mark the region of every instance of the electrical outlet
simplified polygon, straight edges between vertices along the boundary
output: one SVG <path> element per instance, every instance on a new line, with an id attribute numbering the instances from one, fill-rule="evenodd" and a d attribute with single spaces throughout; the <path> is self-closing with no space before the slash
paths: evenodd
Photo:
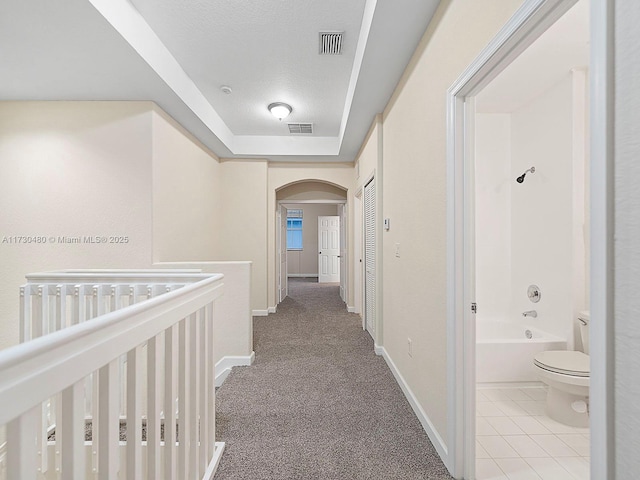
<path id="1" fill-rule="evenodd" d="M 407 338 L 408 354 L 411 358 L 412 356 L 412 340 L 409 338 Z"/>
<path id="2" fill-rule="evenodd" d="M 395 243 L 395 256 L 399 258 L 400 256 L 400 243 Z"/>

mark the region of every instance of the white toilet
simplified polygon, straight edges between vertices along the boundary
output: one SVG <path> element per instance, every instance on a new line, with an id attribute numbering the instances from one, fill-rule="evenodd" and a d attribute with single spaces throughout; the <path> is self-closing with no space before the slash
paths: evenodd
<path id="1" fill-rule="evenodd" d="M 580 330 L 584 351 L 546 351 L 536 354 L 534 358 L 534 365 L 540 380 L 548 386 L 546 406 L 546 412 L 549 417 L 564 424 L 577 427 L 589 427 L 588 404 L 590 377 L 589 348 L 589 312 L 580 312 L 578 318 L 580 322 Z"/>

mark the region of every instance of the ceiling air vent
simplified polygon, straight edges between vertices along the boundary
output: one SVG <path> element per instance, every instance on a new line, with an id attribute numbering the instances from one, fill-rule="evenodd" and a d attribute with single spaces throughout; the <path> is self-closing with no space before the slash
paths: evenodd
<path id="1" fill-rule="evenodd" d="M 289 131 L 292 134 L 312 134 L 313 132 L 312 124 L 310 123 L 288 123 Z"/>
<path id="2" fill-rule="evenodd" d="M 319 51 L 320 55 L 338 55 L 342 54 L 342 48 L 343 32 L 320 32 L 319 37 L 320 42 Z"/>

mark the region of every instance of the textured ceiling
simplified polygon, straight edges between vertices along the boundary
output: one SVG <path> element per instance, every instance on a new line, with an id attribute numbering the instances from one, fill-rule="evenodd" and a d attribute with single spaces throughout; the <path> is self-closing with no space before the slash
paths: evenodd
<path id="1" fill-rule="evenodd" d="M 314 133 L 319 136 L 338 136 L 366 0 L 292 0 L 268 1 L 199 0 L 186 3 L 173 0 L 132 0 L 132 2 L 229 127 L 235 135 L 283 135 L 288 133 L 287 124 L 274 118 L 267 110 L 268 103 L 279 101 L 292 105 L 294 111 L 285 121 L 314 123 Z M 343 55 L 319 55 L 319 31 L 344 31 Z M 234 92 L 227 96 L 219 88 L 223 85 L 231 86 Z"/>
<path id="2" fill-rule="evenodd" d="M 437 6 L 438 0 L 197 0 L 186 1 L 166 0 L 69 0 L 54 3 L 49 0 L 1 0 L 0 5 L 0 61 L 4 69 L 0 79 L 0 100 L 153 100 L 220 157 L 258 157 L 276 161 L 352 162 L 376 114 L 384 108 Z M 339 56 L 318 56 L 318 31 L 344 31 L 344 54 Z M 281 123 L 270 115 L 265 107 L 276 100 L 292 104 L 293 114 Z M 314 123 L 314 134 L 290 135 L 286 121 Z M 220 91 L 220 85 L 230 85 L 234 92 L 227 96 Z"/>

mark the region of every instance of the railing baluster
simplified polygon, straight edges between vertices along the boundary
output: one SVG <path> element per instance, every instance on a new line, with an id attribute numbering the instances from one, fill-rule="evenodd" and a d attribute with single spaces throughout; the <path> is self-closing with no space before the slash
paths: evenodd
<path id="1" fill-rule="evenodd" d="M 199 353 L 198 336 L 200 333 L 198 328 L 197 313 L 193 313 L 188 320 L 190 331 L 188 342 L 190 357 L 189 363 L 190 367 L 190 390 L 189 394 L 190 406 L 190 414 L 189 463 L 189 474 L 191 478 L 195 478 L 198 471 L 198 461 L 199 455 L 198 440 L 199 422 L 200 424 L 198 403 L 200 385 L 199 378 Z"/>
<path id="2" fill-rule="evenodd" d="M 31 338 L 32 324 L 31 291 L 32 285 L 26 285 L 20 288 L 20 323 L 21 327 L 20 332 L 20 343 L 23 343 Z"/>
<path id="3" fill-rule="evenodd" d="M 123 308 L 121 290 L 127 286 L 114 286 L 109 287 L 109 305 L 110 311 L 115 311 Z M 124 387 L 120 389 L 120 415 L 124 417 L 127 398 L 127 389 L 125 384 Z M 127 358 L 126 356 L 122 356 L 119 363 L 120 373 L 120 378 L 126 378 L 126 364 Z"/>
<path id="4" fill-rule="evenodd" d="M 64 285 L 56 285 L 56 302 L 55 325 L 55 331 L 63 329 L 61 328 L 66 328 L 66 289 Z"/>
<path id="5" fill-rule="evenodd" d="M 48 470 L 48 437 L 47 433 L 48 421 L 48 417 L 47 412 L 50 405 L 50 399 L 40 404 L 37 415 L 36 440 L 38 448 L 38 471 L 44 473 Z M 32 329 L 32 338 L 36 338 L 41 336 L 46 333 L 45 327 L 48 310 L 46 307 L 48 289 L 43 285 L 37 286 L 36 304 L 34 310 Z"/>
<path id="6" fill-rule="evenodd" d="M 100 444 L 101 440 L 99 432 L 100 431 L 99 404 L 100 400 L 99 395 L 99 372 L 95 372 L 90 375 L 91 383 L 90 382 L 91 391 L 91 404 L 90 402 L 91 409 L 92 453 L 92 470 L 97 473 L 99 471 L 100 451 Z"/>
<path id="7" fill-rule="evenodd" d="M 9 439 L 7 447 L 7 479 L 36 480 L 37 450 L 36 437 L 33 433 L 39 428 L 38 421 L 38 414 L 41 406 L 37 406 L 7 424 L 7 438 Z"/>
<path id="8" fill-rule="evenodd" d="M 61 480 L 68 480 L 80 479 L 86 477 L 85 462 L 85 432 L 84 407 L 84 381 L 80 380 L 63 391 L 61 397 L 61 417 L 57 423 L 60 428 L 56 427 L 56 444 L 61 450 Z"/>
<path id="9" fill-rule="evenodd" d="M 32 334 L 30 339 L 40 337 L 43 333 L 43 326 L 44 322 L 43 313 L 43 287 L 38 285 L 35 297 L 35 307 L 33 311 Z"/>
<path id="10" fill-rule="evenodd" d="M 199 478 L 202 478 L 207 468 L 208 458 L 209 431 L 208 427 L 209 421 L 209 411 L 208 406 L 210 385 L 208 379 L 209 379 L 208 372 L 210 367 L 207 338 L 209 329 L 208 323 L 206 321 L 206 309 L 204 308 L 199 311 L 198 321 L 200 325 L 200 331 L 198 336 L 200 344 L 200 406 L 199 449 L 200 453 L 199 466 Z"/>
<path id="11" fill-rule="evenodd" d="M 164 428 L 164 457 L 165 461 L 164 474 L 165 480 L 176 480 L 176 416 L 175 403 L 177 391 L 177 356 L 178 352 L 177 337 L 177 327 L 174 325 L 165 331 L 165 371 Z"/>
<path id="12" fill-rule="evenodd" d="M 98 432 L 100 445 L 99 468 L 99 480 L 109 480 L 117 477 L 119 465 L 119 426 L 118 403 L 119 377 L 118 379 L 118 361 L 117 359 L 110 362 L 99 370 L 98 378 L 99 380 L 99 398 L 98 402 L 99 410 L 98 420 L 99 426 Z"/>
<path id="13" fill-rule="evenodd" d="M 127 353 L 127 406 L 126 427 L 127 475 L 127 479 L 138 479 L 142 477 L 141 444 L 142 438 L 141 415 L 141 396 L 142 392 L 140 378 L 140 362 L 142 358 L 142 347 L 140 345 Z"/>
<path id="14" fill-rule="evenodd" d="M 147 399 L 148 397 L 146 436 L 147 444 L 147 478 L 152 479 L 160 478 L 161 470 L 160 455 L 160 426 L 161 390 L 161 366 L 160 364 L 162 352 L 161 347 L 161 335 L 157 335 L 148 341 L 147 352 L 147 359 L 148 370 L 147 374 L 148 384 Z"/>
<path id="15" fill-rule="evenodd" d="M 215 451 L 215 370 L 214 366 L 208 359 L 209 369 L 209 401 L 208 405 L 209 417 L 208 425 L 209 431 L 209 441 L 207 458 L 212 459 Z M 206 321 L 209 327 L 207 338 L 209 360 L 214 358 L 214 313 L 214 304 L 210 303 L 206 308 L 207 312 Z"/>
<path id="16" fill-rule="evenodd" d="M 52 398 L 55 408 L 54 426 L 55 432 L 55 471 L 60 472 L 62 468 L 61 448 L 62 444 L 61 437 L 57 436 L 60 430 L 63 417 L 63 403 L 62 394 L 59 394 Z"/>
<path id="17" fill-rule="evenodd" d="M 190 391 L 190 342 L 190 324 L 188 316 L 179 323 L 179 397 L 178 424 L 178 476 L 185 479 L 189 478 L 188 469 L 189 452 L 190 426 L 191 414 L 189 397 Z"/>
<path id="18" fill-rule="evenodd" d="M 38 471 L 45 472 L 48 470 L 48 438 L 47 429 L 48 431 L 47 411 L 50 404 L 50 399 L 43 402 L 39 405 L 39 412 L 36 414 L 38 423 L 36 430 L 36 440 L 38 447 Z"/>

